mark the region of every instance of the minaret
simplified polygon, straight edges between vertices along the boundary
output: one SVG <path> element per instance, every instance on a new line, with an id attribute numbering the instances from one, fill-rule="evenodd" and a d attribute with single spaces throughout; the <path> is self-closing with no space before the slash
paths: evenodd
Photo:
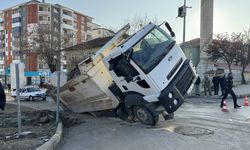
<path id="1" fill-rule="evenodd" d="M 200 11 L 201 11 L 200 16 L 200 60 L 199 64 L 197 68 L 198 73 L 201 75 L 205 72 L 214 68 L 213 64 L 210 62 L 209 64 L 207 55 L 204 51 L 208 45 L 209 45 L 212 40 L 213 36 L 213 14 L 214 0 L 201 0 L 201 4 Z"/>

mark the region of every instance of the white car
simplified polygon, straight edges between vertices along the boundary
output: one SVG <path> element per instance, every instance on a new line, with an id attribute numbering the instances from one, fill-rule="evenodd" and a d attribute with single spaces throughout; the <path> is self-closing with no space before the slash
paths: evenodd
<path id="1" fill-rule="evenodd" d="M 28 99 L 30 101 L 34 101 L 35 99 L 39 99 L 46 100 L 46 90 L 42 90 L 37 87 L 33 86 L 27 86 L 21 89 L 20 90 L 20 99 Z M 16 92 L 14 89 L 12 93 L 11 91 L 11 96 L 15 98 L 16 100 Z"/>

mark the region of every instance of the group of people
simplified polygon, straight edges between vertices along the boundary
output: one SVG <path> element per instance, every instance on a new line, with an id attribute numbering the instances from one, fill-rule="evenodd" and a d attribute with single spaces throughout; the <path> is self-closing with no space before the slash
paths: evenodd
<path id="1" fill-rule="evenodd" d="M 204 90 L 204 95 L 206 96 L 208 93 L 211 97 L 212 93 L 212 90 L 211 89 L 213 84 L 214 91 L 214 95 L 218 95 L 219 91 L 219 86 L 221 89 L 221 94 L 223 95 L 225 91 L 225 82 L 226 80 L 225 75 L 218 76 L 214 76 L 211 83 L 211 80 L 210 80 L 208 75 L 205 75 L 203 81 L 202 79 L 202 83 Z M 200 91 L 199 89 L 201 82 L 201 80 L 199 76 L 198 77 L 195 83 L 195 93 L 196 95 L 200 95 Z"/>
<path id="2" fill-rule="evenodd" d="M 234 108 L 237 108 L 242 107 L 237 104 L 237 99 L 235 94 L 232 88 L 233 88 L 233 74 L 230 72 L 226 78 L 224 74 L 220 76 L 214 76 L 212 79 L 214 91 L 214 95 L 218 95 L 219 91 L 219 86 L 221 89 L 221 93 L 223 97 L 222 98 L 220 107 L 223 107 L 223 103 L 225 99 L 226 100 L 229 93 L 232 97 L 234 102 Z M 202 84 L 204 88 L 204 94 L 205 96 L 207 95 L 207 91 L 210 96 L 212 95 L 211 90 L 212 84 L 210 80 L 208 75 L 205 75 L 204 80 L 203 78 Z M 201 81 L 199 75 L 195 83 L 195 91 L 196 95 L 200 95 L 200 91 L 199 88 Z"/>

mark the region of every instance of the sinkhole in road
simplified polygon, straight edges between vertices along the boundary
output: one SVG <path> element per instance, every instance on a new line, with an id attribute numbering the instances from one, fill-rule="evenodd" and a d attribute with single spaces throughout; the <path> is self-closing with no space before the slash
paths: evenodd
<path id="1" fill-rule="evenodd" d="M 185 135 L 187 136 L 191 136 L 198 137 L 203 135 L 207 135 L 214 134 L 214 131 L 207 129 L 199 127 L 189 126 L 179 126 L 175 128 L 174 131 L 175 132 L 179 134 Z"/>

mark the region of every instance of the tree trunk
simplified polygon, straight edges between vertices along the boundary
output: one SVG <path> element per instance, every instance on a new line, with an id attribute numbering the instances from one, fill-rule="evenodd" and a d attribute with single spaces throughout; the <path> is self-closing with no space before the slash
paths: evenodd
<path id="1" fill-rule="evenodd" d="M 230 63 L 226 63 L 228 64 L 228 68 L 230 73 L 232 72 L 231 68 L 231 64 Z"/>
<path id="2" fill-rule="evenodd" d="M 241 74 L 242 80 L 242 84 L 247 84 L 246 81 L 244 74 L 246 66 L 243 66 Z"/>
<path id="3" fill-rule="evenodd" d="M 51 65 L 53 64 L 49 65 L 49 70 L 50 68 L 51 73 L 54 73 L 57 69 L 56 65 Z"/>

